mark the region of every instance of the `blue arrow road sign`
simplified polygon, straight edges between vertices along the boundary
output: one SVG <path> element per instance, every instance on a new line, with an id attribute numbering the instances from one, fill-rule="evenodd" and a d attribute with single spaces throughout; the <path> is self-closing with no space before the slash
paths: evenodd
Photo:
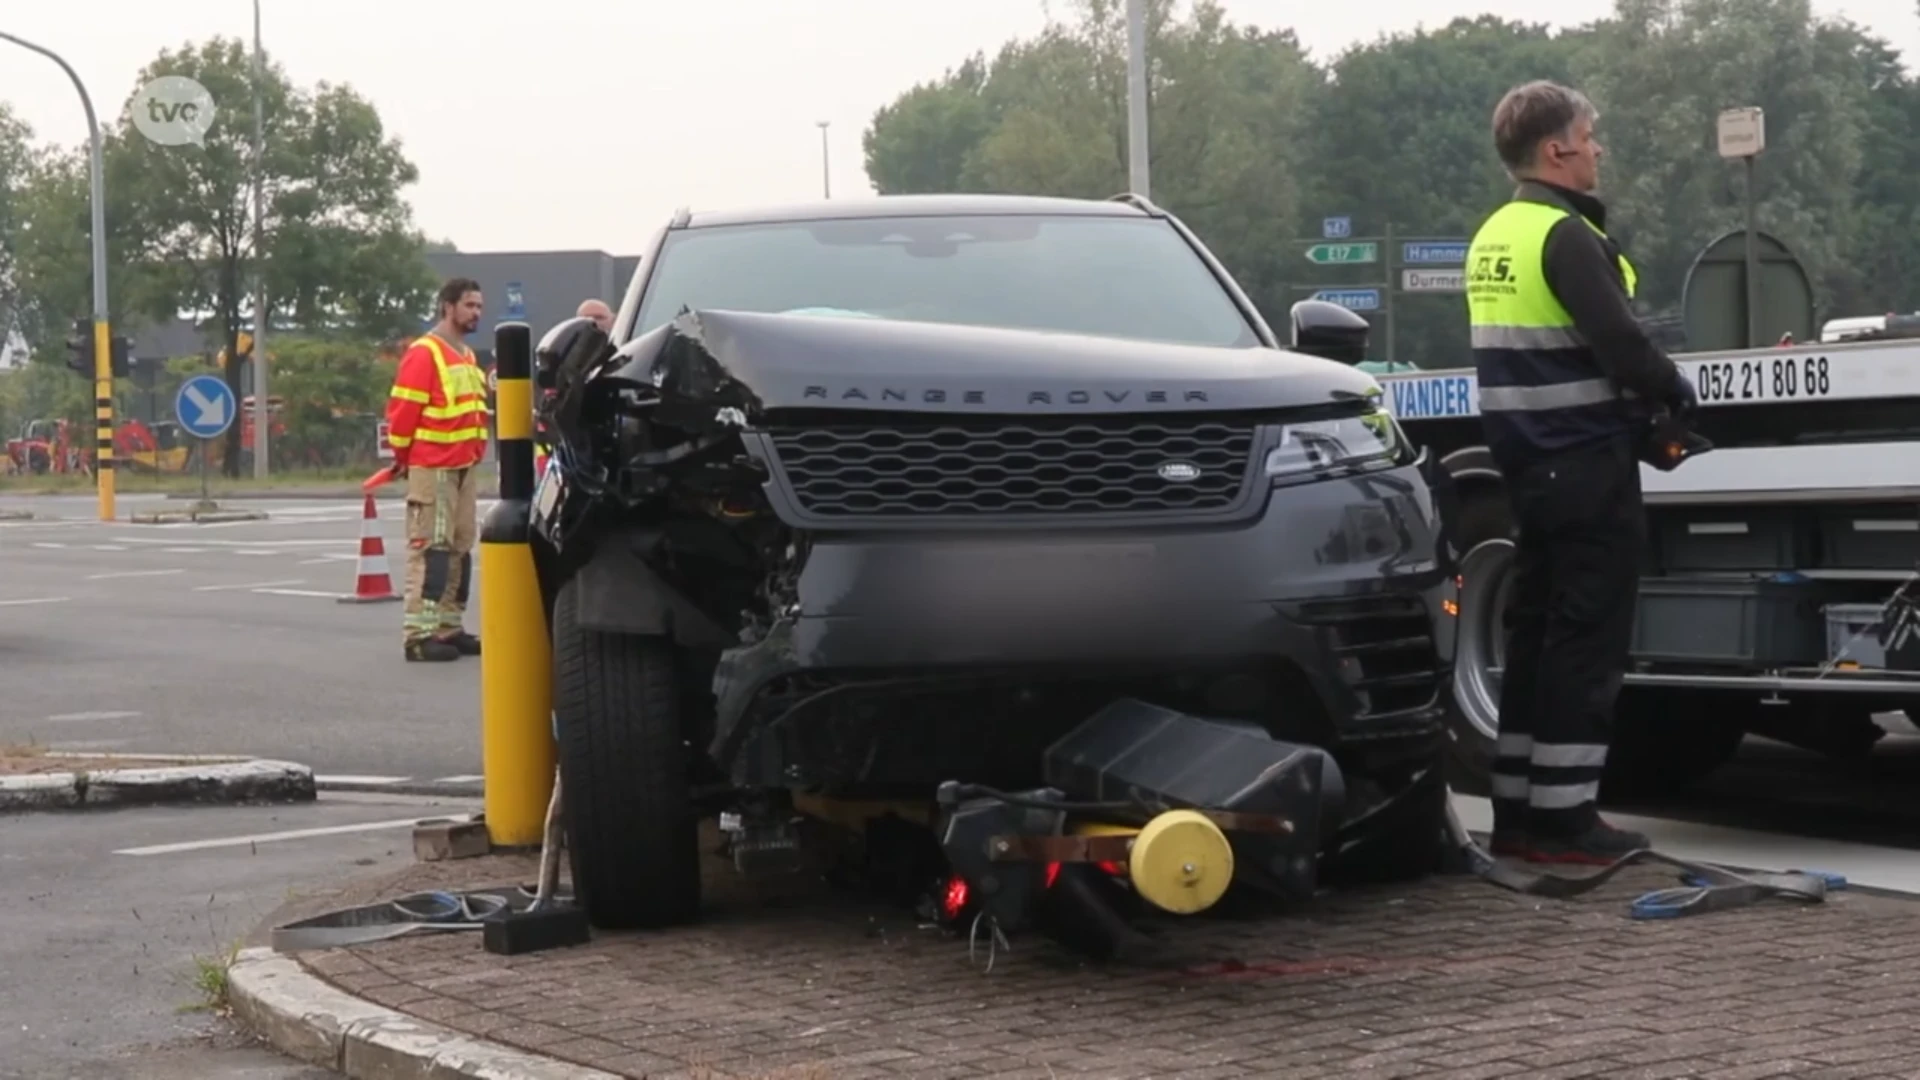
<path id="1" fill-rule="evenodd" d="M 1365 311 L 1376 310 L 1380 305 L 1380 290 L 1369 288 L 1363 289 L 1324 289 L 1313 293 L 1312 299 L 1330 302 L 1357 311 Z"/>
<path id="2" fill-rule="evenodd" d="M 1433 265 L 1451 265 L 1464 263 L 1469 245 L 1467 241 L 1443 241 L 1439 242 L 1408 242 L 1403 245 L 1403 263 Z"/>
<path id="3" fill-rule="evenodd" d="M 1323 219 L 1323 239 L 1344 239 L 1351 235 L 1351 219 L 1347 216 L 1332 216 Z"/>
<path id="4" fill-rule="evenodd" d="M 186 380 L 177 393 L 174 406 L 176 420 L 187 434 L 200 439 L 210 439 L 223 434 L 232 423 L 237 412 L 236 397 L 224 379 L 217 375 L 201 374 Z"/>

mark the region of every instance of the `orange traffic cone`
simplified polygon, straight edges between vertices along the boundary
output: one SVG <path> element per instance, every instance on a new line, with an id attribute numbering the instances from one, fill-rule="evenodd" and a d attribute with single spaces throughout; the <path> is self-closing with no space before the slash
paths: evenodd
<path id="1" fill-rule="evenodd" d="M 341 603 L 364 603 L 402 600 L 394 591 L 384 547 L 384 538 L 381 531 L 374 496 L 370 493 L 366 495 L 354 593 L 338 598 Z"/>

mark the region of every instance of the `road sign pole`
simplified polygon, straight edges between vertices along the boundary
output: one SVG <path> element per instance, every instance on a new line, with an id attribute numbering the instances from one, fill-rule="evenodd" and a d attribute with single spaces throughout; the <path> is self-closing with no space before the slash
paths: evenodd
<path id="1" fill-rule="evenodd" d="M 1395 361 L 1397 321 L 1394 312 L 1394 264 L 1393 227 L 1389 221 L 1383 228 L 1383 259 L 1384 281 L 1382 305 L 1386 324 L 1386 358 L 1390 371 Z"/>
<path id="2" fill-rule="evenodd" d="M 1756 227 L 1755 155 L 1745 157 L 1745 294 L 1747 313 L 1747 348 L 1757 348 L 1760 343 L 1760 327 L 1758 257 Z"/>
<path id="3" fill-rule="evenodd" d="M 202 491 L 199 510 L 215 509 L 210 496 L 210 449 L 212 441 L 224 434 L 237 418 L 239 400 L 222 376 L 201 373 L 185 380 L 177 392 L 174 404 L 175 418 L 182 432 L 189 436 L 200 440 Z"/>
<path id="4" fill-rule="evenodd" d="M 1755 176 L 1756 158 L 1766 149 L 1764 111 L 1756 106 L 1721 110 L 1717 120 L 1717 151 L 1723 159 L 1744 159 L 1746 232 L 1745 252 L 1746 347 L 1754 348 L 1760 345 L 1760 325 Z"/>

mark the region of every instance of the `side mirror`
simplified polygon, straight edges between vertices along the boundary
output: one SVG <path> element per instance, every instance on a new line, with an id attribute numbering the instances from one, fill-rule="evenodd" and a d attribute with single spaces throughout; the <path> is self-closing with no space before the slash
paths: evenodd
<path id="1" fill-rule="evenodd" d="M 1370 328 L 1366 319 L 1344 307 L 1327 301 L 1309 299 L 1298 302 L 1291 309 L 1292 349 L 1296 351 L 1350 365 L 1358 365 L 1366 360 Z"/>
<path id="2" fill-rule="evenodd" d="M 542 337 L 535 350 L 533 366 L 533 383 L 543 389 L 555 388 L 557 374 L 569 357 L 577 356 L 589 362 L 607 351 L 608 337 L 587 317 L 577 316 L 557 324 Z"/>

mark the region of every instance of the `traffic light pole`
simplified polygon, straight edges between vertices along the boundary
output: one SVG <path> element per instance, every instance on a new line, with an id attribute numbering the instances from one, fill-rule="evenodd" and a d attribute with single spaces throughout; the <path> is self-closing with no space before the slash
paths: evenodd
<path id="1" fill-rule="evenodd" d="M 96 434 L 95 462 L 100 521 L 114 520 L 113 411 L 111 353 L 106 272 L 106 240 L 104 216 L 104 182 L 101 139 L 94 107 L 81 79 L 65 60 L 52 51 L 1 31 L 0 37 L 53 60 L 66 73 L 80 95 L 89 128 L 92 253 L 92 331 L 94 366 Z"/>

